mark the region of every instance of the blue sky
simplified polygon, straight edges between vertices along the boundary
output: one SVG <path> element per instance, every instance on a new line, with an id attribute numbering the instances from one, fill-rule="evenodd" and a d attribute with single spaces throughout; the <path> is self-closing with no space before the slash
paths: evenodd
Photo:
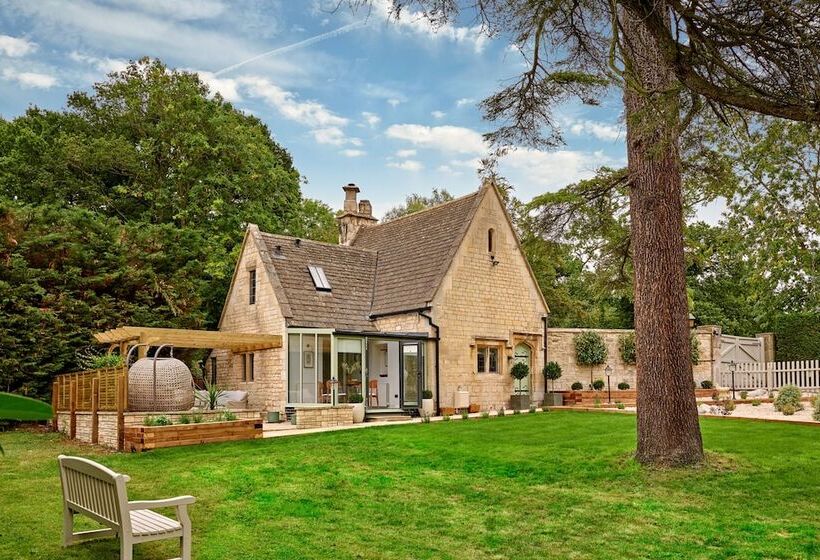
<path id="1" fill-rule="evenodd" d="M 0 115 L 8 119 L 19 115 L 31 104 L 54 109 L 63 107 L 67 93 L 87 88 L 129 60 L 145 56 L 158 57 L 170 66 L 197 71 L 212 87 L 243 110 L 253 113 L 267 123 L 277 140 L 292 152 L 297 167 L 305 177 L 304 193 L 338 208 L 342 200 L 341 184 L 356 182 L 379 215 L 412 192 L 429 193 L 433 187 L 445 188 L 456 196 L 477 189 L 476 162 L 487 150 L 480 135 L 490 129 L 475 104 L 522 70 L 522 56 L 501 39 L 490 40 L 480 36 L 470 20 L 433 31 L 421 18 L 407 12 L 400 22 L 386 21 L 386 1 L 376 0 L 369 15 L 335 8 L 337 0 L 244 1 L 212 0 L 71 0 L 3 0 L 0 4 Z M 499 170 L 510 179 L 523 200 L 591 175 L 599 165 L 624 165 L 625 149 L 619 97 L 615 93 L 599 107 L 565 105 L 557 110 L 567 145 L 555 151 L 517 150 L 503 159 Z M 272 49 L 276 52 L 236 66 Z"/>

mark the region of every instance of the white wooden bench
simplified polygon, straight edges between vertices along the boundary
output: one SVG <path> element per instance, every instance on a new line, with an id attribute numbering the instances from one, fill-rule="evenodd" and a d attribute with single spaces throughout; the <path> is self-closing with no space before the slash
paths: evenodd
<path id="1" fill-rule="evenodd" d="M 186 506 L 195 502 L 195 497 L 185 496 L 161 500 L 141 501 L 127 501 L 126 483 L 130 480 L 128 476 L 116 473 L 98 463 L 82 458 L 59 455 L 59 459 L 63 497 L 63 547 L 90 539 L 102 537 L 118 537 L 121 545 L 120 560 L 132 560 L 134 544 L 150 541 L 180 538 L 182 560 L 191 560 L 191 525 Z M 83 514 L 108 528 L 74 533 L 74 514 Z M 166 507 L 176 507 L 176 520 L 151 510 Z"/>

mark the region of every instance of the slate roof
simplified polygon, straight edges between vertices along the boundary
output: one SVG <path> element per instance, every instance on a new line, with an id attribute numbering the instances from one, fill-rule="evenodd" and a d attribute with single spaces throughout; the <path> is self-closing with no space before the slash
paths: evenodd
<path id="1" fill-rule="evenodd" d="M 371 315 L 380 315 L 423 308 L 430 302 L 448 269 L 470 223 L 484 191 L 479 191 L 429 209 L 405 216 L 386 223 L 361 229 L 354 241 L 353 247 L 378 251 L 378 257 Z"/>
<path id="2" fill-rule="evenodd" d="M 348 331 L 374 331 L 375 327 L 369 317 L 377 255 L 374 251 L 298 239 L 291 237 L 262 233 L 260 237 L 266 247 L 279 284 L 274 283 L 275 292 L 287 316 L 289 327 L 332 328 Z M 330 292 L 316 291 L 308 269 L 309 264 L 322 267 L 332 288 Z"/>
<path id="3" fill-rule="evenodd" d="M 259 238 L 264 245 L 266 265 L 275 271 L 274 288 L 289 325 L 294 327 L 327 328 L 355 332 L 377 331 L 372 319 L 377 316 L 425 308 L 432 299 L 451 263 L 485 191 L 481 189 L 477 192 L 420 212 L 360 230 L 352 246 L 336 245 L 259 232 Z M 316 291 L 308 269 L 309 264 L 322 267 L 332 287 L 330 292 Z"/>

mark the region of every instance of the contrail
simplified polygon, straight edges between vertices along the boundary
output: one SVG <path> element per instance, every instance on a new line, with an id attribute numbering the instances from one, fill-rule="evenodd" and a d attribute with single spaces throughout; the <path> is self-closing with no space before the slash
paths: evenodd
<path id="1" fill-rule="evenodd" d="M 262 58 L 269 56 L 281 54 L 331 38 L 348 32 L 354 29 L 365 25 L 366 21 L 363 20 L 349 24 L 328 32 L 303 40 L 293 44 L 277 48 L 257 55 L 233 65 L 224 68 L 214 72 L 213 76 L 218 76 L 236 69 L 247 64 Z"/>

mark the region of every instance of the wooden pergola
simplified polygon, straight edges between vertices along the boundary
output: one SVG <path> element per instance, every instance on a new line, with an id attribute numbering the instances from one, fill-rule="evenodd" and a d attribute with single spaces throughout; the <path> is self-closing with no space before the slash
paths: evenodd
<path id="1" fill-rule="evenodd" d="M 146 327 L 126 326 L 94 334 L 95 339 L 100 343 L 109 345 L 111 351 L 118 346 L 122 355 L 127 354 L 129 346 L 140 345 L 140 354 L 144 354 L 145 349 L 149 346 L 154 346 L 166 344 L 181 348 L 226 349 L 232 352 L 239 353 L 278 348 L 282 347 L 282 335 L 251 333 Z"/>

